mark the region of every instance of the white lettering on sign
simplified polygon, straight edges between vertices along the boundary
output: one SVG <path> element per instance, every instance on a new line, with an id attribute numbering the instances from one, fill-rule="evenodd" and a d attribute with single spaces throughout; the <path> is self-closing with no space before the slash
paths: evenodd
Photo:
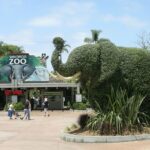
<path id="1" fill-rule="evenodd" d="M 10 58 L 9 60 L 9 64 L 14 65 L 22 64 L 22 65 L 27 63 L 27 60 L 24 58 L 19 59 L 21 58 Z"/>

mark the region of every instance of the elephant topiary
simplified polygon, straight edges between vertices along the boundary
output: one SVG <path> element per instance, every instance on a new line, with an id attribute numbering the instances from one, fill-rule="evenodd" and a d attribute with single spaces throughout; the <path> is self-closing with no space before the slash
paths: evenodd
<path id="1" fill-rule="evenodd" d="M 52 55 L 51 62 L 54 69 L 61 77 L 65 76 L 66 77 L 70 76 L 74 77 L 76 73 L 79 75 L 78 78 L 82 85 L 82 89 L 86 91 L 86 96 L 88 99 L 93 101 L 94 99 L 102 102 L 105 109 L 106 103 L 106 97 L 102 96 L 110 93 L 111 86 L 118 88 L 119 87 L 125 88 L 128 92 L 129 96 L 136 93 L 139 93 L 143 95 L 147 95 L 145 103 L 143 108 L 147 111 L 150 110 L 150 80 L 150 52 L 141 49 L 135 48 L 116 47 L 113 43 L 106 39 L 100 39 L 97 43 L 93 44 L 89 44 L 83 45 L 74 49 L 70 54 L 66 63 L 62 63 L 61 56 L 62 51 L 65 47 L 65 41 L 60 37 L 56 37 L 53 41 L 55 49 Z"/>
<path id="2" fill-rule="evenodd" d="M 53 41 L 55 48 L 55 49 L 52 55 L 51 62 L 54 69 L 56 71 L 63 76 L 72 76 L 76 74 L 76 73 L 80 73 L 80 77 L 79 78 L 83 85 L 86 85 L 89 81 L 91 84 L 91 86 L 94 85 L 95 81 L 97 82 L 99 79 L 103 80 L 107 77 L 112 75 L 110 74 L 113 74 L 119 63 L 119 49 L 112 43 L 108 40 L 106 39 L 102 39 L 96 44 L 88 44 L 75 48 L 71 53 L 66 63 L 64 64 L 62 63 L 61 56 L 61 51 L 62 53 L 64 46 L 65 48 L 65 42 L 62 38 L 58 37 L 56 37 Z M 106 58 L 109 57 L 109 60 Z"/>

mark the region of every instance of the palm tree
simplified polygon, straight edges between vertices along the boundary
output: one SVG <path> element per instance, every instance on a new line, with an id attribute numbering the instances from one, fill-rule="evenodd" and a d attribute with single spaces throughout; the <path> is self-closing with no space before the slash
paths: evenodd
<path id="1" fill-rule="evenodd" d="M 65 41 L 61 38 L 60 37 L 56 37 L 55 39 L 54 37 L 53 44 L 54 44 L 56 49 L 58 50 L 60 54 L 65 51 L 68 52 L 68 48 L 66 48 L 71 46 L 65 43 L 67 42 Z M 60 61 L 61 59 L 61 54 L 60 56 Z"/>
<path id="2" fill-rule="evenodd" d="M 97 43 L 97 42 L 99 39 L 99 34 L 103 31 L 99 30 L 95 30 L 93 29 L 91 30 L 92 36 L 92 38 L 86 37 L 84 40 L 85 43 Z"/>
<path id="3" fill-rule="evenodd" d="M 91 30 L 92 34 L 92 40 L 95 44 L 99 39 L 99 34 L 103 31 L 99 30 Z"/>

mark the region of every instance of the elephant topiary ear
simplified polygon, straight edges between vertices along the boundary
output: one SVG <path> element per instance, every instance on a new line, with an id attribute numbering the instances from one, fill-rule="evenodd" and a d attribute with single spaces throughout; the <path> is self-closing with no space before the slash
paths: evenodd
<path id="1" fill-rule="evenodd" d="M 28 78 L 35 70 L 35 67 L 30 65 L 25 65 L 23 69 L 23 78 L 24 80 Z"/>

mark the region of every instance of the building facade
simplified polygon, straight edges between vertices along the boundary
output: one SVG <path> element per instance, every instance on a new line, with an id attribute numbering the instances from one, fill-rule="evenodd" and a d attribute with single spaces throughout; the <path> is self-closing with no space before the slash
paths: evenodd
<path id="1" fill-rule="evenodd" d="M 50 75 L 47 69 L 43 63 L 43 61 L 40 57 L 36 57 L 25 53 L 26 54 L 16 54 L 5 56 L 0 58 L 0 109 L 3 109 L 6 104 L 12 102 L 14 103 L 22 101 L 23 103 L 26 99 L 30 99 L 33 106 L 33 109 L 41 109 L 44 97 L 47 97 L 49 102 L 49 109 L 62 109 L 69 104 L 70 104 L 76 100 L 76 97 L 80 97 L 80 84 L 78 83 L 70 83 L 55 79 Z"/>

